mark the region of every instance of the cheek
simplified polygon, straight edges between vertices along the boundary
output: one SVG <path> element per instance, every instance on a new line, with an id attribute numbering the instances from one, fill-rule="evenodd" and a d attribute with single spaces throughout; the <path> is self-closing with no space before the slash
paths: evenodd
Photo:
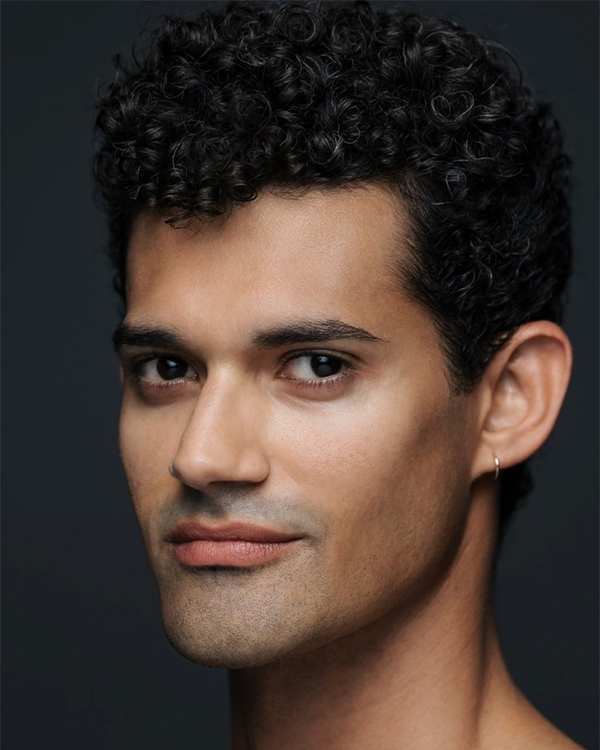
<path id="1" fill-rule="evenodd" d="M 119 426 L 119 440 L 121 457 L 127 482 L 136 512 L 141 523 L 149 505 L 156 499 L 165 498 L 171 486 L 175 481 L 169 473 L 169 465 L 177 447 L 180 431 L 180 420 L 176 413 L 159 410 L 139 409 L 125 397 L 121 410 Z"/>
<path id="2" fill-rule="evenodd" d="M 307 487 L 326 495 L 330 488 L 345 488 L 345 492 L 337 495 L 333 492 L 335 503 L 345 503 L 367 488 L 406 486 L 416 479 L 420 483 L 428 473 L 428 468 L 442 461 L 449 442 L 448 419 L 442 408 L 427 407 L 418 403 L 416 399 L 402 401 L 388 396 L 332 405 L 325 409 L 288 412 L 278 416 L 272 440 L 273 452 L 300 489 Z"/>
<path id="3" fill-rule="evenodd" d="M 352 408 L 333 409 L 319 419 L 302 419 L 298 416 L 287 425 L 286 458 L 283 468 L 293 480 L 303 501 L 325 511 L 329 521 L 328 553 L 331 564 L 348 576 L 353 570 L 370 568 L 375 579 L 385 571 L 404 567 L 398 580 L 415 575 L 453 543 L 466 512 L 468 499 L 468 472 L 465 459 L 459 455 L 458 446 L 462 445 L 460 414 L 445 401 L 426 403 L 415 394 L 412 398 L 395 400 L 388 395 L 384 399 L 373 398 Z"/>

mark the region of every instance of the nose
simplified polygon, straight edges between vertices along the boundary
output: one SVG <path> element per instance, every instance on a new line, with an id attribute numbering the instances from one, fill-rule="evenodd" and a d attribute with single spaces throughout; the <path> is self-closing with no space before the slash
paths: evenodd
<path id="1" fill-rule="evenodd" d="M 269 462 L 264 447 L 261 434 L 264 421 L 261 417 L 264 407 L 258 395 L 252 393 L 250 387 L 242 388 L 239 384 L 223 382 L 210 383 L 210 377 L 205 383 L 188 422 L 184 429 L 170 467 L 171 474 L 189 487 L 205 491 L 214 483 L 229 482 L 257 484 L 265 480 L 269 472 Z"/>

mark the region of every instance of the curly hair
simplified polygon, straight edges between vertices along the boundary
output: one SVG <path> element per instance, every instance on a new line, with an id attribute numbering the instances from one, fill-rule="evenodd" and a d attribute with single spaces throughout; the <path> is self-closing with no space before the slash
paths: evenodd
<path id="1" fill-rule="evenodd" d="M 141 210 L 152 210 L 174 225 L 229 213 L 237 205 L 253 200 L 263 188 L 300 191 L 374 181 L 394 187 L 411 217 L 410 253 L 397 261 L 400 287 L 429 311 L 438 330 L 453 391 L 468 392 L 480 378 L 489 360 L 519 325 L 538 319 L 560 320 L 563 294 L 571 263 L 569 212 L 569 161 L 563 151 L 561 132 L 549 105 L 537 102 L 501 49 L 449 21 L 394 8 L 376 12 L 365 2 L 330 4 L 323 2 L 240 2 L 218 11 L 203 10 L 192 20 L 170 17 L 154 32 L 144 59 L 127 64 L 116 58 L 116 79 L 104 91 L 98 102 L 95 177 L 108 214 L 116 288 L 124 297 L 127 247 L 131 225 Z M 532 484 L 525 463 L 501 472 L 500 527 Z"/>

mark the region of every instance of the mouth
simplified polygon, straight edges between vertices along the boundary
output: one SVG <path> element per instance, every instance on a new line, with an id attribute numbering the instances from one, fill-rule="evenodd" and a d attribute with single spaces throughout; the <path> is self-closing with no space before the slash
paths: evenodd
<path id="1" fill-rule="evenodd" d="M 302 539 L 300 535 L 245 524 L 237 523 L 213 527 L 193 521 L 186 521 L 179 524 L 166 538 L 177 561 L 187 567 L 249 567 L 263 564 L 274 560 L 292 550 Z"/>

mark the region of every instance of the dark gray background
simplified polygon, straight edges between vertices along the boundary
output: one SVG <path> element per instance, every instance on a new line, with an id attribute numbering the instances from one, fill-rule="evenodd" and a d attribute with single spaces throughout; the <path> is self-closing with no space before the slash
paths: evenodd
<path id="1" fill-rule="evenodd" d="M 4 475 L 3 479 L 4 691 L 4 748 L 116 749 L 225 748 L 228 742 L 226 675 L 187 663 L 169 647 L 161 631 L 158 606 L 120 470 L 116 440 L 119 383 L 109 338 L 118 316 L 103 255 L 104 229 L 91 197 L 90 165 L 94 91 L 98 82 L 112 77 L 111 55 L 128 51 L 133 39 L 150 18 L 172 9 L 190 14 L 200 3 L 51 2 L 2 2 L 3 302 Z M 594 2 L 433 2 L 415 3 L 430 13 L 444 13 L 509 46 L 539 96 L 555 102 L 575 165 L 574 235 L 577 260 L 566 327 L 575 347 L 575 374 L 563 414 L 553 437 L 536 462 L 537 488 L 514 523 L 501 559 L 496 598 L 501 635 L 510 669 L 526 694 L 560 727 L 590 749 L 597 748 L 598 441 L 597 437 L 598 299 L 598 5 Z"/>

